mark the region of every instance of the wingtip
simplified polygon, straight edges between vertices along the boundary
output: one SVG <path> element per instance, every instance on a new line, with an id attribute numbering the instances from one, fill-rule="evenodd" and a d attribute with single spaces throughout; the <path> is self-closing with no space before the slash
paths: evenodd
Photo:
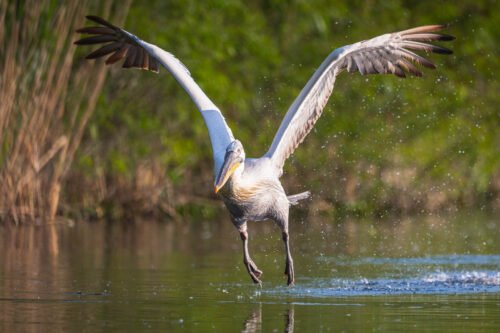
<path id="1" fill-rule="evenodd" d="M 453 54 L 453 51 L 450 49 L 442 47 L 438 47 L 440 48 L 434 48 L 432 51 L 435 53 L 439 54 L 443 54 L 448 55 Z"/>
<path id="2" fill-rule="evenodd" d="M 83 42 L 82 44 L 81 39 L 77 40 L 72 43 L 75 45 L 83 45 Z"/>
<path id="3" fill-rule="evenodd" d="M 440 34 L 439 42 L 440 41 L 452 41 L 456 39 L 456 37 L 452 35 L 442 34 Z"/>
<path id="4" fill-rule="evenodd" d="M 98 21 L 103 20 L 101 17 L 94 15 L 86 15 L 85 17 L 90 20 L 94 21 Z"/>
<path id="5" fill-rule="evenodd" d="M 99 21 L 103 20 L 99 17 L 95 15 L 86 15 L 85 18 L 91 21 L 99 23 L 98 21 Z"/>
<path id="6" fill-rule="evenodd" d="M 87 19 L 99 24 L 106 26 L 113 29 L 117 29 L 119 28 L 115 26 L 104 19 L 98 16 L 94 15 L 86 15 L 86 17 Z"/>

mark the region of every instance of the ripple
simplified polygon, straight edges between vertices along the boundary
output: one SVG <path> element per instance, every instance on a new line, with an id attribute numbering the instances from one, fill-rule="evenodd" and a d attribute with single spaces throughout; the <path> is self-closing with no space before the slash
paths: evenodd
<path id="1" fill-rule="evenodd" d="M 459 294 L 482 293 L 500 293 L 500 272 L 494 271 L 471 271 L 469 272 L 441 272 L 431 273 L 418 277 L 412 277 L 396 279 L 381 278 L 375 279 L 365 279 L 365 278 L 353 280 L 349 279 L 319 279 L 315 281 L 311 281 L 303 285 L 299 285 L 294 288 L 279 288 L 262 292 L 272 295 L 279 295 L 286 294 L 299 297 L 366 296 L 417 294 Z"/>
<path id="2" fill-rule="evenodd" d="M 466 284 L 494 286 L 500 286 L 500 272 L 481 272 L 473 271 L 471 272 L 439 272 L 430 274 L 422 279 L 423 281 L 431 283 L 437 283 L 460 284 Z"/>
<path id="3" fill-rule="evenodd" d="M 330 257 L 321 257 L 317 259 L 320 261 L 332 262 L 338 265 L 398 265 L 476 265 L 484 265 L 500 267 L 500 255 L 439 255 L 441 256 L 418 257 L 392 258 L 367 257 L 355 259 L 338 258 Z"/>

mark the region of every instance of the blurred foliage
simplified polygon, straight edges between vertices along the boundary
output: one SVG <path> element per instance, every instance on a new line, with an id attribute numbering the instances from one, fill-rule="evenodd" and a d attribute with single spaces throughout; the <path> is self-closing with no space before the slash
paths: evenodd
<path id="1" fill-rule="evenodd" d="M 84 66 L 74 66 L 73 60 L 76 47 L 73 43 L 74 32 L 84 19 L 84 13 L 91 10 L 97 14 L 109 17 L 113 21 L 123 23 L 130 1 L 121 1 L 119 6 L 113 6 L 113 0 L 59 2 L 51 0 L 11 1 L 0 1 L 0 222 L 8 221 L 16 223 L 50 223 L 58 214 L 60 195 L 64 190 L 61 186 L 73 164 L 84 133 L 97 101 L 106 73 L 103 64 L 95 64 Z"/>
<path id="2" fill-rule="evenodd" d="M 339 1 L 325 0 L 309 1 L 259 0 L 239 1 L 166 1 L 154 0 L 133 2 L 124 29 L 175 54 L 190 70 L 194 78 L 222 111 L 236 136 L 244 143 L 248 157 L 260 157 L 267 149 L 287 109 L 322 60 L 335 48 L 385 33 L 420 25 L 440 23 L 450 25 L 446 32 L 458 38 L 448 46 L 456 52 L 451 56 L 431 55 L 438 70 L 425 72 L 423 78 L 398 79 L 392 76 L 362 76 L 358 74 L 342 74 L 338 79 L 332 97 L 315 129 L 287 163 L 283 180 L 290 193 L 310 188 L 314 194 L 312 207 L 321 211 L 340 211 L 383 214 L 388 210 L 406 211 L 435 210 L 451 207 L 497 205 L 500 182 L 499 84 L 495 77 L 499 70 L 498 53 L 500 10 L 497 1 Z M 165 69 L 158 75 L 115 67 L 111 70 L 85 137 L 75 174 L 91 179 L 97 174 L 106 180 L 108 189 L 117 184 L 138 182 L 137 169 L 143 165 L 159 164 L 162 184 L 170 186 L 169 205 L 181 205 L 191 198 L 212 196 L 212 156 L 206 128 L 194 105 Z"/>

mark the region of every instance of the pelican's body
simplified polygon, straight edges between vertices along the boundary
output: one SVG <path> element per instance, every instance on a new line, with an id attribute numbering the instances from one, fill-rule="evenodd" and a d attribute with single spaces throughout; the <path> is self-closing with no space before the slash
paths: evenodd
<path id="1" fill-rule="evenodd" d="M 226 205 L 233 223 L 240 233 L 243 243 L 244 264 L 254 282 L 260 283 L 260 277 L 262 273 L 251 259 L 248 250 L 248 242 L 247 221 L 273 220 L 281 229 L 287 255 L 285 273 L 288 277 L 288 285 L 294 284 L 294 275 L 293 262 L 289 245 L 288 222 L 289 206 L 309 196 L 308 192 L 288 197 L 279 179 L 279 175 L 270 158 L 264 157 L 256 159 L 252 158 L 245 158 L 243 147 L 237 139 L 231 145 L 225 159 L 230 164 L 232 160 L 231 155 L 239 157 L 242 161 L 226 181 L 216 178 L 216 190 Z M 219 188 L 219 182 L 224 185 Z M 224 167 L 220 172 L 223 174 Z M 236 149 L 235 153 L 232 149 Z"/>
<path id="2" fill-rule="evenodd" d="M 285 273 L 288 277 L 287 285 L 294 285 L 294 270 L 289 241 L 289 207 L 299 201 L 308 197 L 309 192 L 288 196 L 279 180 L 283 173 L 283 166 L 286 160 L 305 138 L 319 118 L 332 92 L 337 75 L 346 70 L 350 72 L 358 71 L 362 74 L 391 73 L 403 78 L 406 73 L 421 77 L 421 72 L 412 63 L 416 63 L 429 68 L 436 68 L 429 60 L 411 51 L 412 50 L 450 54 L 450 50 L 428 43 L 430 41 L 449 41 L 454 37 L 434 33 L 444 26 L 424 26 L 381 36 L 336 49 L 327 57 L 315 72 L 287 112 L 267 152 L 261 158 L 246 158 L 244 148 L 240 141 L 236 140 L 220 111 L 195 82 L 186 67 L 171 54 L 95 16 L 86 17 L 102 26 L 82 28 L 78 32 L 96 35 L 80 39 L 76 44 L 89 44 L 108 43 L 86 57 L 90 59 L 110 55 L 105 62 L 109 65 L 125 58 L 124 68 L 134 67 L 158 72 L 160 64 L 170 72 L 189 95 L 199 110 L 206 124 L 212 145 L 214 161 L 215 191 L 223 200 L 242 239 L 244 264 L 253 281 L 260 284 L 261 272 L 249 256 L 247 221 L 273 220 L 281 228 L 286 254 Z"/>
<path id="3" fill-rule="evenodd" d="M 228 180 L 218 193 L 219 193 L 228 209 L 233 220 L 238 222 L 238 224 L 248 220 L 257 221 L 275 218 L 281 211 L 278 207 L 284 204 L 288 205 L 289 201 L 278 177 L 267 174 L 269 160 L 265 159 L 253 159 L 247 158 L 244 162 L 244 167 L 241 174 L 236 174 Z"/>

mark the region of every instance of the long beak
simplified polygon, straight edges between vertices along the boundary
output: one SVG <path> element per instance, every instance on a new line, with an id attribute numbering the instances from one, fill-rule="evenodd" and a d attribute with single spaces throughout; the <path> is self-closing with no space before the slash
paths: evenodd
<path id="1" fill-rule="evenodd" d="M 224 162 L 218 175 L 215 182 L 215 193 L 217 193 L 225 184 L 230 177 L 238 167 L 241 164 L 242 160 L 236 153 L 232 152 L 228 152 L 225 156 Z"/>

